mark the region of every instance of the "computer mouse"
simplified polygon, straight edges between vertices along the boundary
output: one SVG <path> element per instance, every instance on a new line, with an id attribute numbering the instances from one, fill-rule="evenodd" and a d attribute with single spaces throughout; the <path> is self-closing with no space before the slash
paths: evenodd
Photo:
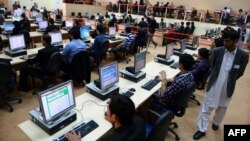
<path id="1" fill-rule="evenodd" d="M 131 88 L 130 87 L 129 91 L 135 92 L 136 90 L 137 89 Z"/>
<path id="2" fill-rule="evenodd" d="M 155 75 L 155 79 L 159 79 L 159 78 L 158 74 L 156 77 Z"/>

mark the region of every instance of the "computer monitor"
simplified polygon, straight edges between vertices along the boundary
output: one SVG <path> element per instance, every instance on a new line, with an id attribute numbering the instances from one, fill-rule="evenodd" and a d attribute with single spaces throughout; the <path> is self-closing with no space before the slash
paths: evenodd
<path id="1" fill-rule="evenodd" d="M 32 11 L 31 13 L 31 17 L 36 17 L 38 14 L 38 12 L 36 11 Z"/>
<path id="2" fill-rule="evenodd" d="M 194 47 L 197 47 L 199 44 L 199 37 L 198 36 L 194 36 L 193 38 L 193 42 L 192 42 Z"/>
<path id="3" fill-rule="evenodd" d="M 43 21 L 43 17 L 41 16 L 36 16 L 36 23 L 38 23 L 42 21 Z"/>
<path id="4" fill-rule="evenodd" d="M 71 80 L 69 81 L 68 81 L 53 87 L 41 92 L 38 94 L 38 98 L 40 106 L 41 115 L 42 115 L 44 122 L 48 123 L 51 122 L 52 122 L 61 117 L 67 114 L 76 106 L 74 93 L 73 91 L 72 80 Z"/>
<path id="5" fill-rule="evenodd" d="M 113 18 L 113 16 L 111 15 L 109 17 L 111 21 Z"/>
<path id="6" fill-rule="evenodd" d="M 91 23 L 89 19 L 84 19 L 85 25 L 86 26 L 91 26 Z"/>
<path id="7" fill-rule="evenodd" d="M 173 54 L 174 43 L 171 43 L 166 46 L 166 50 L 165 54 L 166 56 L 166 60 L 170 59 Z"/>
<path id="8" fill-rule="evenodd" d="M 105 91 L 112 87 L 117 83 L 118 83 L 119 79 L 118 67 L 118 63 L 116 62 L 114 62 L 99 68 L 99 76 L 101 88 L 102 91 Z"/>
<path id="9" fill-rule="evenodd" d="M 185 53 L 184 52 L 186 48 L 186 39 L 182 39 L 180 42 L 181 49 L 180 50 L 181 53 Z"/>
<path id="10" fill-rule="evenodd" d="M 17 16 L 13 16 L 12 19 L 12 21 L 20 21 L 21 19 L 21 17 Z"/>
<path id="11" fill-rule="evenodd" d="M 116 28 L 114 27 L 109 27 L 109 36 L 115 36 L 116 32 Z"/>
<path id="12" fill-rule="evenodd" d="M 145 51 L 143 52 L 142 52 L 135 54 L 134 59 L 134 65 L 135 71 L 134 72 L 135 74 L 140 72 L 140 70 L 144 68 L 146 64 L 146 51 Z"/>
<path id="13" fill-rule="evenodd" d="M 46 29 L 48 26 L 48 22 L 46 21 L 40 21 L 39 24 L 39 29 Z"/>
<path id="14" fill-rule="evenodd" d="M 9 39 L 10 50 L 13 51 L 19 50 L 25 48 L 26 47 L 25 42 L 24 36 L 25 35 L 22 34 L 18 35 L 10 36 Z"/>
<path id="15" fill-rule="evenodd" d="M 52 46 L 53 45 L 62 44 L 62 33 L 59 31 L 55 32 L 49 32 L 49 36 L 50 35 L 52 40 L 51 41 Z"/>
<path id="16" fill-rule="evenodd" d="M 66 28 L 72 28 L 73 26 L 73 21 L 71 20 L 66 20 L 65 22 Z"/>
<path id="17" fill-rule="evenodd" d="M 3 23 L 4 29 L 4 31 L 12 31 L 14 27 L 13 23 L 11 22 L 5 22 Z"/>
<path id="18" fill-rule="evenodd" d="M 97 24 L 96 20 L 91 20 L 91 29 L 96 29 L 96 24 Z"/>
<path id="19" fill-rule="evenodd" d="M 80 31 L 81 39 L 85 39 L 89 37 L 90 37 L 90 27 L 86 26 L 82 27 L 81 26 Z"/>

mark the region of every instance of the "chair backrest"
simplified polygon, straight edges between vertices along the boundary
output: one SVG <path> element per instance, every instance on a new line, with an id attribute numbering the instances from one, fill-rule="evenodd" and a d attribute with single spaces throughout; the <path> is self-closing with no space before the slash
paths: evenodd
<path id="1" fill-rule="evenodd" d="M 61 65 L 61 54 L 58 52 L 56 52 L 52 54 L 50 58 L 46 69 L 46 73 L 49 75 L 53 75 L 57 73 L 60 69 Z"/>
<path id="2" fill-rule="evenodd" d="M 11 66 L 4 62 L 0 62 L 0 94 L 4 94 L 8 92 L 7 84 L 11 81 L 13 77 L 13 73 L 11 67 Z"/>
<path id="3" fill-rule="evenodd" d="M 24 38 L 26 46 L 30 44 L 31 43 L 31 39 L 30 34 L 28 30 L 22 30 L 18 33 L 21 34 L 25 35 L 24 36 Z"/>
<path id="4" fill-rule="evenodd" d="M 70 72 L 72 76 L 72 79 L 78 82 L 82 82 L 84 80 L 88 83 L 90 82 L 91 78 L 91 76 L 90 61 L 88 53 L 84 51 L 82 51 L 80 52 L 75 55 L 74 56 L 70 65 L 70 70 L 71 68 Z"/>
<path id="5" fill-rule="evenodd" d="M 175 115 L 179 117 L 182 117 L 185 113 L 189 98 L 191 97 L 193 93 L 196 89 L 196 85 L 195 82 L 191 82 L 188 86 L 186 90 L 184 90 L 182 94 L 177 98 L 176 104 L 174 110 Z"/>
<path id="6" fill-rule="evenodd" d="M 109 40 L 106 40 L 102 45 L 100 48 L 100 50 L 99 50 L 102 57 L 106 57 L 109 47 Z"/>
<path id="7" fill-rule="evenodd" d="M 169 126 L 171 122 L 174 117 L 174 116 L 173 112 L 168 110 L 169 111 L 167 111 L 159 117 L 153 126 L 153 127 L 148 135 L 147 140 L 148 141 L 165 141 L 165 138 L 169 128 Z"/>

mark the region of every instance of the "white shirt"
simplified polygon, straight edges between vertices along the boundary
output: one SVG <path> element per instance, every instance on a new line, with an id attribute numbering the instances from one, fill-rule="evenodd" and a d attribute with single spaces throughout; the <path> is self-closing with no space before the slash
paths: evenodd
<path id="1" fill-rule="evenodd" d="M 14 15 L 15 16 L 19 16 L 20 18 L 21 14 L 25 13 L 23 12 L 25 11 L 20 8 L 19 8 L 15 10 Z"/>
<path id="2" fill-rule="evenodd" d="M 229 52 L 226 48 L 226 50 L 224 54 L 223 59 L 218 77 L 216 81 L 207 93 L 206 96 L 205 100 L 205 104 L 209 106 L 210 107 L 215 108 L 215 109 L 219 107 L 227 107 L 231 99 L 227 97 L 227 86 L 228 76 L 233 64 L 234 60 L 237 51 L 237 47 L 233 52 Z"/>

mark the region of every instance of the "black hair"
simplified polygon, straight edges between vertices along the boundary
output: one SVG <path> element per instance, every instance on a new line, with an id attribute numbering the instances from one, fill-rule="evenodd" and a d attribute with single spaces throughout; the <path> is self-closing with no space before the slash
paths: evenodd
<path id="1" fill-rule="evenodd" d="M 237 40 L 239 40 L 240 36 L 238 32 L 236 30 L 232 29 L 228 29 L 228 31 L 224 32 L 222 38 L 225 39 L 230 39 L 234 41 Z"/>
<path id="2" fill-rule="evenodd" d="M 110 112 L 118 117 L 120 124 L 123 125 L 131 124 L 132 122 L 133 117 L 135 113 L 135 106 L 133 102 L 130 98 L 119 94 L 116 94 L 112 96 L 111 99 L 109 106 Z"/>
<path id="3" fill-rule="evenodd" d="M 181 22 L 181 25 L 184 25 L 184 22 Z"/>
<path id="4" fill-rule="evenodd" d="M 51 44 L 51 40 L 52 40 L 50 35 L 46 34 L 43 35 L 43 40 L 45 43 L 50 45 Z"/>
<path id="5" fill-rule="evenodd" d="M 97 28 L 96 29 L 99 33 L 104 34 L 106 30 L 104 26 L 101 24 L 97 25 Z"/>
<path id="6" fill-rule="evenodd" d="M 200 48 L 198 51 L 199 54 L 202 58 L 207 59 L 209 58 L 209 50 L 206 48 Z"/>
<path id="7" fill-rule="evenodd" d="M 26 17 L 25 13 L 22 13 L 21 16 L 24 20 Z"/>
<path id="8" fill-rule="evenodd" d="M 126 27 L 125 30 L 127 33 L 131 33 L 131 28 L 130 27 Z"/>
<path id="9" fill-rule="evenodd" d="M 188 71 L 191 70 L 193 65 L 195 62 L 193 57 L 191 56 L 193 55 L 187 54 L 181 54 L 179 58 L 179 64 L 183 64 L 181 65 L 185 68 L 183 69 Z"/>
<path id="10" fill-rule="evenodd" d="M 78 30 L 71 30 L 70 33 L 72 35 L 73 39 L 79 39 L 80 37 L 80 31 Z"/>
<path id="11" fill-rule="evenodd" d="M 49 17 L 48 22 L 52 25 L 54 25 L 54 19 L 50 18 Z"/>

